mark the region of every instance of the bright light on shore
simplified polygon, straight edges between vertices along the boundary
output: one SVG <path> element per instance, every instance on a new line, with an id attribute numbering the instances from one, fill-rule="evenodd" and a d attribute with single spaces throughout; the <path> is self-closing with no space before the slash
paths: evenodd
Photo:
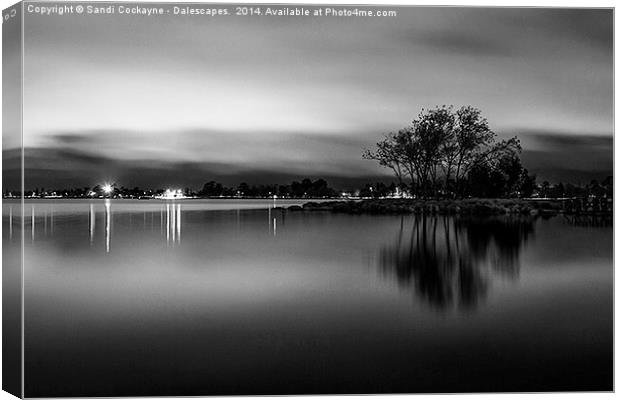
<path id="1" fill-rule="evenodd" d="M 182 190 L 180 189 L 166 189 L 166 191 L 162 194 L 154 197 L 161 199 L 183 199 L 188 197 L 184 195 Z"/>
<path id="2" fill-rule="evenodd" d="M 105 184 L 102 189 L 103 189 L 103 191 L 107 194 L 111 193 L 113 189 L 111 185 L 109 184 Z"/>

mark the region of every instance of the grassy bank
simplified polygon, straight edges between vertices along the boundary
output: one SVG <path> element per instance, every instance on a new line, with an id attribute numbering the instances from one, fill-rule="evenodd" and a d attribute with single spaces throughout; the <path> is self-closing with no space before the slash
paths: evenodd
<path id="1" fill-rule="evenodd" d="M 554 215 L 562 213 L 569 214 L 611 215 L 610 211 L 593 210 L 585 208 L 577 210 L 565 201 L 559 200 L 533 200 L 511 199 L 474 199 L 452 200 L 425 200 L 403 199 L 373 199 L 358 201 L 335 201 L 318 203 L 314 202 L 308 202 L 301 207 L 297 206 L 288 207 L 288 211 L 325 211 L 354 214 L 441 214 L 478 215 L 501 215 L 505 214 L 524 215 Z"/>

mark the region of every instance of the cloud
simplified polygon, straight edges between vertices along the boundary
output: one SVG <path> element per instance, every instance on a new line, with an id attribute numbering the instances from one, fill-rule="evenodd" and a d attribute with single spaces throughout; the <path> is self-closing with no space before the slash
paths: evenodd
<path id="1" fill-rule="evenodd" d="M 25 190 L 41 187 L 58 189 L 76 187 L 89 187 L 106 182 L 114 182 L 121 186 L 132 187 L 137 186 L 145 188 L 188 187 L 199 189 L 206 181 L 215 180 L 230 186 L 235 186 L 244 181 L 250 184 L 285 184 L 307 177 L 314 179 L 325 178 L 332 184 L 340 188 L 353 188 L 365 182 L 390 179 L 390 175 L 357 169 L 354 174 L 334 168 L 324 169 L 307 165 L 305 169 L 283 168 L 277 165 L 258 166 L 240 165 L 235 163 L 164 161 L 155 159 L 135 160 L 126 160 L 80 152 L 75 150 L 48 148 L 26 149 Z M 19 173 L 7 174 L 12 171 L 18 172 L 20 168 L 19 150 L 4 150 L 3 155 L 5 176 L 4 181 L 4 189 L 15 190 L 20 184 L 19 180 L 11 177 L 19 177 Z"/>
<path id="2" fill-rule="evenodd" d="M 600 151 L 613 152 L 613 137 L 605 135 L 575 134 L 566 134 L 563 132 L 556 132 L 550 131 L 536 132 L 530 131 L 525 133 L 543 148 L 552 149 L 559 151 L 565 151 L 568 153 L 576 149 L 580 149 L 592 151 Z"/>
<path id="3" fill-rule="evenodd" d="M 319 134 L 308 132 L 289 133 L 281 132 L 233 132 L 195 129 L 185 131 L 173 132 L 163 135 L 146 131 L 114 130 L 100 130 L 77 133 L 61 132 L 47 136 L 44 146 L 26 148 L 25 156 L 26 176 L 26 187 L 56 187 L 89 186 L 106 181 L 116 181 L 119 185 L 149 187 L 176 186 L 200 187 L 207 180 L 220 180 L 224 183 L 235 185 L 244 180 L 250 183 L 285 183 L 305 177 L 331 177 L 344 186 L 360 181 L 365 177 L 384 178 L 389 173 L 372 162 L 361 158 L 363 147 L 371 145 L 376 135 L 372 132 L 355 136 L 345 136 L 338 134 Z M 18 150 L 4 152 L 5 157 L 9 157 Z M 5 163 L 5 169 L 11 169 L 11 163 Z"/>
<path id="4" fill-rule="evenodd" d="M 529 132 L 521 136 L 524 147 L 522 158 L 524 165 L 533 173 L 537 174 L 540 180 L 548 180 L 552 182 L 562 181 L 576 183 L 586 183 L 593 179 L 601 180 L 607 176 L 613 175 L 613 137 L 605 135 L 567 135 L 560 132 L 545 131 L 541 132 Z"/>
<path id="5" fill-rule="evenodd" d="M 369 163 L 360 159 L 363 148 L 371 145 L 380 134 L 372 131 L 362 131 L 354 135 L 344 135 L 340 133 L 319 133 L 299 131 L 224 131 L 200 129 L 161 132 L 124 130 L 100 130 L 77 133 L 59 133 L 48 135 L 43 147 L 60 150 L 70 150 L 79 153 L 130 161 L 157 160 L 168 162 L 184 162 L 233 164 L 246 168 L 285 168 L 292 171 L 301 171 L 310 168 L 317 172 L 323 171 L 328 173 L 332 167 L 338 169 L 340 174 L 345 175 L 370 167 Z"/>

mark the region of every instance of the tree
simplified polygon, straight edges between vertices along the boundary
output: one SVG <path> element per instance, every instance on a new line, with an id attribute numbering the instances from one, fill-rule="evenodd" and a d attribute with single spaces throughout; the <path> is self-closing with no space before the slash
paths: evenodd
<path id="1" fill-rule="evenodd" d="M 202 189 L 201 191 L 200 189 L 199 195 L 209 197 L 218 197 L 222 195 L 223 195 L 224 190 L 223 185 L 214 181 L 208 181 L 210 182 L 205 183 Z"/>
<path id="2" fill-rule="evenodd" d="M 428 110 L 422 110 L 409 126 L 399 130 L 397 134 L 390 133 L 377 143 L 374 150 L 364 150 L 363 158 L 378 161 L 380 165 L 391 169 L 402 187 L 404 177 L 408 178 L 412 193 L 424 196 L 436 196 L 442 193 L 446 196 L 460 196 L 471 195 L 472 190 L 466 185 L 491 179 L 499 182 L 491 182 L 502 195 L 520 195 L 522 185 L 532 183 L 520 162 L 521 145 L 516 137 L 506 140 L 496 141 L 496 135 L 489 127 L 488 121 L 483 117 L 480 110 L 471 106 L 464 106 L 455 111 L 452 106 L 443 106 Z"/>
<path id="3" fill-rule="evenodd" d="M 523 196 L 524 188 L 530 195 L 533 188 L 533 179 L 523 167 L 519 156 L 521 149 L 517 139 L 515 138 L 504 141 L 498 143 L 490 149 L 479 156 L 479 159 L 474 162 L 470 172 L 467 176 L 466 194 L 471 196 L 482 197 L 518 197 Z"/>
<path id="4" fill-rule="evenodd" d="M 541 185 L 541 195 L 543 198 L 547 198 L 550 186 L 550 184 L 549 182 L 545 180 Z"/>
<path id="5" fill-rule="evenodd" d="M 245 182 L 243 182 L 238 186 L 237 191 L 240 196 L 245 196 L 249 195 L 249 191 L 250 191 L 249 185 Z"/>
<path id="6" fill-rule="evenodd" d="M 414 155 L 417 159 L 419 184 L 423 195 L 429 195 L 437 189 L 438 167 L 443 163 L 446 158 L 446 153 L 453 147 L 454 138 L 455 116 L 451 107 L 444 106 L 435 109 L 421 112 L 412 124 L 412 135 L 411 139 L 416 150 Z"/>
<path id="7" fill-rule="evenodd" d="M 452 147 L 455 153 L 450 155 L 454 158 L 455 180 L 455 191 L 462 191 L 461 183 L 471 170 L 485 160 L 485 158 L 494 151 L 490 151 L 496 136 L 491 130 L 486 119 L 482 117 L 480 110 L 471 106 L 463 106 L 457 111 L 454 138 L 455 143 Z"/>
<path id="8" fill-rule="evenodd" d="M 532 197 L 533 193 L 536 186 L 536 175 L 529 175 L 528 169 L 522 168 L 520 183 L 521 181 L 520 197 Z"/>
<path id="9" fill-rule="evenodd" d="M 378 161 L 381 166 L 392 169 L 398 180 L 399 184 L 403 183 L 403 169 L 401 164 L 402 158 L 399 147 L 395 144 L 399 141 L 394 133 L 390 133 L 383 138 L 384 139 L 376 143 L 376 150 L 371 150 L 365 149 L 362 156 L 365 159 Z"/>
<path id="10" fill-rule="evenodd" d="M 612 176 L 608 176 L 602 181 L 602 185 L 605 191 L 605 196 L 610 198 L 613 197 L 613 178 Z"/>

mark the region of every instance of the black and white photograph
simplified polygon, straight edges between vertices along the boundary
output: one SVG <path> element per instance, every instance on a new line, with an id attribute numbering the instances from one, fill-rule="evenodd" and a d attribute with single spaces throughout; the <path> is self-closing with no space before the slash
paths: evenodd
<path id="1" fill-rule="evenodd" d="M 15 4 L 3 1 L 2 28 L 2 389 L 19 398 L 107 397 L 614 392 L 614 7 L 526 7 L 389 5 L 385 4 L 25 1 Z"/>

